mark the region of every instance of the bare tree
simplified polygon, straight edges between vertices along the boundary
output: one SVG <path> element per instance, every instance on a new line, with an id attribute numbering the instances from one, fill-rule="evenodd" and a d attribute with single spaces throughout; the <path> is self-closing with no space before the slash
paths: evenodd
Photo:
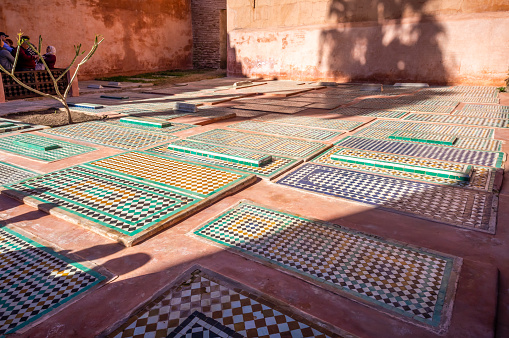
<path id="1" fill-rule="evenodd" d="M 96 51 L 99 45 L 104 39 L 100 35 L 96 35 L 93 46 L 86 56 L 77 64 L 76 69 L 63 93 L 58 89 L 58 83 L 70 70 L 76 62 L 79 56 L 80 56 L 86 53 L 81 51 L 82 44 L 74 45 L 75 55 L 71 63 L 64 71 L 61 75 L 55 78 L 45 61 L 39 49 L 35 48 L 35 46 L 28 41 L 25 42 L 36 52 L 48 73 L 54 85 L 55 91 L 55 95 L 42 92 L 25 84 L 16 76 L 15 71 L 19 55 L 19 49 L 21 48 L 21 44 L 25 41 L 20 41 L 23 34 L 22 32 L 18 33 L 17 48 L 12 70 L 9 71 L 0 65 L 0 70 L 8 75 L 17 83 L 21 86 L 39 95 L 51 98 L 56 100 L 63 104 L 67 114 L 69 124 L 73 123 L 71 113 L 67 103 L 67 97 L 80 68 L 80 67 L 90 59 Z M 42 38 L 39 36 L 39 46 L 42 46 Z"/>

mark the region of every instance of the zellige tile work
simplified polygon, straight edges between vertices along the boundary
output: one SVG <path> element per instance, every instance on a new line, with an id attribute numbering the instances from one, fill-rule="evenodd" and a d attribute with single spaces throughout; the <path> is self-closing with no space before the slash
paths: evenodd
<path id="1" fill-rule="evenodd" d="M 285 124 L 313 127 L 320 128 L 335 130 L 339 130 L 350 131 L 359 127 L 366 123 L 365 122 L 353 121 L 347 121 L 339 119 L 325 118 L 318 118 L 303 116 L 283 116 L 276 114 L 271 114 L 256 118 L 256 120 L 265 121 L 275 122 Z"/>
<path id="2" fill-rule="evenodd" d="M 313 192 L 375 205 L 385 209 L 456 226 L 491 233 L 495 233 L 497 197 L 492 193 L 481 191 L 441 186 L 371 174 L 339 168 L 307 163 L 276 182 L 280 184 Z"/>
<path id="3" fill-rule="evenodd" d="M 491 105 L 471 104 L 467 104 L 463 106 L 463 108 L 459 111 L 471 111 L 488 112 L 492 112 L 509 113 L 509 106 L 499 105 Z"/>
<path id="4" fill-rule="evenodd" d="M 0 162 L 0 185 L 8 184 L 16 182 L 28 178 L 38 175 L 38 173 L 33 172 L 29 170 L 21 168 L 5 162 Z"/>
<path id="5" fill-rule="evenodd" d="M 21 156 L 43 161 L 50 162 L 59 160 L 97 150 L 94 148 L 76 144 L 43 136 L 24 133 L 5 137 L 0 137 L 0 150 L 9 152 Z"/>
<path id="6" fill-rule="evenodd" d="M 448 323 L 449 311 L 461 260 L 453 257 L 396 244 L 333 224 L 304 218 L 247 203 L 241 203 L 200 228 L 195 234 L 280 267 L 330 290 L 355 299 L 380 310 L 399 315 L 430 327 L 437 328 Z"/>
<path id="7" fill-rule="evenodd" d="M 268 112 L 280 113 L 287 114 L 294 114 L 304 110 L 308 108 L 306 107 L 288 107 L 277 105 L 255 104 L 243 104 L 231 107 L 231 108 L 235 109 L 252 110 Z"/>
<path id="8" fill-rule="evenodd" d="M 110 124 L 115 125 L 120 127 L 131 128 L 135 130 L 142 130 L 154 132 L 167 133 L 173 133 L 192 128 L 196 127 L 196 126 L 188 124 L 175 123 L 171 123 L 171 125 L 163 128 L 154 127 L 150 126 L 136 125 L 123 122 L 121 118 L 120 120 L 110 120 L 103 122 Z"/>
<path id="9" fill-rule="evenodd" d="M 163 229 L 163 225 L 173 223 L 222 197 L 225 193 L 236 190 L 255 181 L 255 176 L 183 161 L 141 152 L 129 152 L 39 176 L 16 184 L 7 185 L 5 193 L 30 205 L 42 205 L 41 209 L 45 211 L 44 206 L 50 206 L 52 213 L 58 217 L 63 217 L 130 246 Z M 59 206 L 58 212 L 54 206 Z"/>
<path id="10" fill-rule="evenodd" d="M 329 140 L 343 134 L 341 133 L 328 130 L 308 128 L 307 127 L 291 126 L 283 124 L 279 124 L 253 121 L 244 121 L 227 126 L 230 128 L 263 133 L 300 138 L 319 140 Z"/>
<path id="11" fill-rule="evenodd" d="M 93 288 L 106 279 L 106 277 L 53 251 L 49 248 L 39 244 L 3 226 L 0 230 L 0 302 L 2 310 L 0 316 L 0 335 L 12 334 L 26 326 L 33 324 L 37 320 L 60 307 L 77 296 Z"/>
<path id="12" fill-rule="evenodd" d="M 404 118 L 404 120 L 419 121 L 431 122 L 446 123 L 455 124 L 476 125 L 481 126 L 503 128 L 507 128 L 509 124 L 509 120 L 505 119 L 490 119 L 478 117 L 474 117 L 453 115 L 424 114 L 410 114 Z"/>
<path id="13" fill-rule="evenodd" d="M 405 121 L 375 121 L 369 125 L 369 129 L 380 129 L 397 131 L 398 130 L 403 130 L 411 132 L 419 132 L 444 135 L 451 135 L 459 137 L 482 138 L 493 138 L 495 129 L 491 128 L 487 128 L 463 126 L 444 125 L 433 123 L 425 123 Z"/>
<path id="14" fill-rule="evenodd" d="M 247 337 L 267 338 L 272 337 L 341 337 L 341 333 L 329 331 L 324 323 L 320 323 L 315 319 L 309 320 L 295 312 L 289 312 L 288 308 L 268 300 L 265 296 L 245 286 L 241 286 L 225 277 L 201 268 L 186 274 L 160 296 L 151 301 L 117 328 L 106 336 L 112 338 L 159 337 L 230 337 L 234 338 Z"/>
<path id="15" fill-rule="evenodd" d="M 398 119 L 403 117 L 408 113 L 406 112 L 397 111 L 374 109 L 352 108 L 338 108 L 327 112 L 332 113 L 340 115 L 353 116 L 364 116 L 380 118 L 385 118 Z"/>
<path id="16" fill-rule="evenodd" d="M 272 136 L 241 132 L 237 131 L 220 129 L 215 129 L 210 131 L 188 137 L 187 139 L 207 143 L 215 144 L 252 150 L 269 154 L 287 157 L 294 157 L 307 159 L 312 157 L 317 153 L 331 147 L 323 143 Z"/>
<path id="17" fill-rule="evenodd" d="M 15 120 L 0 118 L 0 135 L 3 135 L 7 133 L 18 131 L 25 132 L 29 131 L 33 131 L 42 129 L 47 128 L 46 126 L 34 125 L 26 123 L 25 123 Z"/>

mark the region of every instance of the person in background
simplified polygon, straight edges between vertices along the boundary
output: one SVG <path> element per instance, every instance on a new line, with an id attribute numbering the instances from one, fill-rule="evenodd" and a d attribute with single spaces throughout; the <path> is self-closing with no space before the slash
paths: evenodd
<path id="1" fill-rule="evenodd" d="M 10 37 L 5 33 L 4 32 L 0 32 L 0 41 L 4 42 L 3 43 L 3 48 L 4 48 L 11 53 L 12 53 L 14 49 L 13 50 L 12 44 L 12 40 L 6 38 Z M 11 42 L 10 44 L 6 43 L 9 42 L 6 40 L 10 40 Z M 0 47 L 2 47 L 1 45 Z"/>
<path id="2" fill-rule="evenodd" d="M 43 56 L 44 60 L 46 63 L 49 69 L 53 69 L 55 68 L 56 58 L 56 48 L 53 46 L 49 46 L 46 48 L 46 52 Z"/>
<path id="3" fill-rule="evenodd" d="M 8 51 L 9 50 L 5 47 L 9 45 L 4 41 L 0 40 L 0 65 L 5 69 L 9 71 L 13 69 L 12 68 L 14 61 L 14 56 Z"/>
<path id="4" fill-rule="evenodd" d="M 36 60 L 39 58 L 30 54 L 28 50 L 30 47 L 29 43 L 30 38 L 27 36 L 21 36 L 21 44 L 19 50 L 18 63 L 17 61 L 16 71 L 23 71 L 34 70 L 35 68 Z"/>

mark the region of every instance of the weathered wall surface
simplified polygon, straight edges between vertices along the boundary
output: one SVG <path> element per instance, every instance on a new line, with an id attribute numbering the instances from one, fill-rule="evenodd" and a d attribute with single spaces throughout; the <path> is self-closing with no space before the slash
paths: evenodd
<path id="1" fill-rule="evenodd" d="M 381 81 L 387 83 L 401 81 L 415 81 L 439 84 L 450 83 L 502 85 L 509 65 L 509 6 L 507 1 L 495 1 L 403 0 L 310 1 L 282 0 L 228 0 L 228 32 L 229 36 L 228 71 L 229 75 L 240 75 L 284 78 L 288 79 L 344 81 Z"/>
<path id="2" fill-rule="evenodd" d="M 193 40 L 193 66 L 196 68 L 220 68 L 221 62 L 221 10 L 226 10 L 226 0 L 191 0 L 192 12 Z"/>
<path id="3" fill-rule="evenodd" d="M 37 36 L 42 35 L 44 45 L 54 45 L 57 50 L 57 67 L 66 67 L 74 55 L 73 45 L 81 43 L 86 50 L 90 49 L 96 34 L 102 34 L 105 39 L 92 59 L 80 69 L 80 78 L 92 78 L 96 76 L 123 74 L 132 74 L 165 69 L 180 69 L 191 68 L 192 33 L 190 0 L 86 0 L 82 1 L 72 0 L 48 0 L 43 3 L 33 0 L 1 0 L 0 5 L 0 31 L 4 31 L 13 38 L 20 29 L 31 38 L 32 42 L 37 45 Z"/>

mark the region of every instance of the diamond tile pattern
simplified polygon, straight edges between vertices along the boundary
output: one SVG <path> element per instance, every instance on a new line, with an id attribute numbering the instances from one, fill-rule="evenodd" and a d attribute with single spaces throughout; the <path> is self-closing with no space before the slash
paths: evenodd
<path id="1" fill-rule="evenodd" d="M 352 116 L 364 116 L 380 118 L 392 118 L 397 119 L 401 118 L 407 114 L 407 112 L 395 111 L 387 110 L 373 109 L 351 108 L 338 108 L 328 112 L 329 113 L 333 113 L 341 115 Z"/>
<path id="2" fill-rule="evenodd" d="M 196 231 L 196 234 L 271 263 L 298 274 L 312 279 L 316 282 L 326 284 L 353 297 L 359 298 L 370 304 L 432 326 L 438 325 L 442 319 L 446 288 L 450 280 L 450 273 L 453 263 L 452 258 L 386 242 L 374 237 L 352 231 L 330 223 L 308 220 L 300 217 L 245 203 L 241 203 Z"/>
<path id="3" fill-rule="evenodd" d="M 403 130 L 411 132 L 420 132 L 444 135 L 451 135 L 459 137 L 482 138 L 493 138 L 494 134 L 494 128 L 485 128 L 461 126 L 442 125 L 431 123 L 421 123 L 406 121 L 375 121 L 369 125 L 369 129 L 376 129 L 391 130 L 395 131 L 399 130 Z"/>
<path id="4" fill-rule="evenodd" d="M 405 120 L 420 121 L 431 122 L 446 123 L 457 124 L 474 125 L 490 127 L 504 128 L 508 127 L 509 123 L 508 119 L 490 119 L 478 117 L 461 116 L 453 115 L 418 114 L 410 114 L 404 118 Z"/>
<path id="5" fill-rule="evenodd" d="M 305 164 L 276 183 L 304 190 L 353 200 L 374 205 L 419 217 L 457 226 L 493 233 L 495 229 L 490 228 L 491 210 L 493 194 L 481 191 L 464 189 L 435 185 L 376 175 L 314 164 Z"/>
<path id="6" fill-rule="evenodd" d="M 72 261 L 57 254 L 50 249 L 28 239 L 7 228 L 0 228 L 0 302 L 2 311 L 0 311 L 0 335 L 10 334 L 33 322 L 104 280 L 105 277 Z"/>
<path id="7" fill-rule="evenodd" d="M 37 173 L 24 169 L 18 167 L 4 162 L 0 162 L 0 185 L 9 184 L 38 175 Z"/>
<path id="8" fill-rule="evenodd" d="M 321 129 L 317 129 L 295 126 L 291 126 L 283 124 L 268 123 L 253 121 L 246 121 L 237 123 L 228 126 L 228 128 L 238 129 L 256 132 L 260 132 L 277 135 L 288 136 L 300 138 L 319 140 L 329 140 L 342 134 L 340 133 Z"/>

